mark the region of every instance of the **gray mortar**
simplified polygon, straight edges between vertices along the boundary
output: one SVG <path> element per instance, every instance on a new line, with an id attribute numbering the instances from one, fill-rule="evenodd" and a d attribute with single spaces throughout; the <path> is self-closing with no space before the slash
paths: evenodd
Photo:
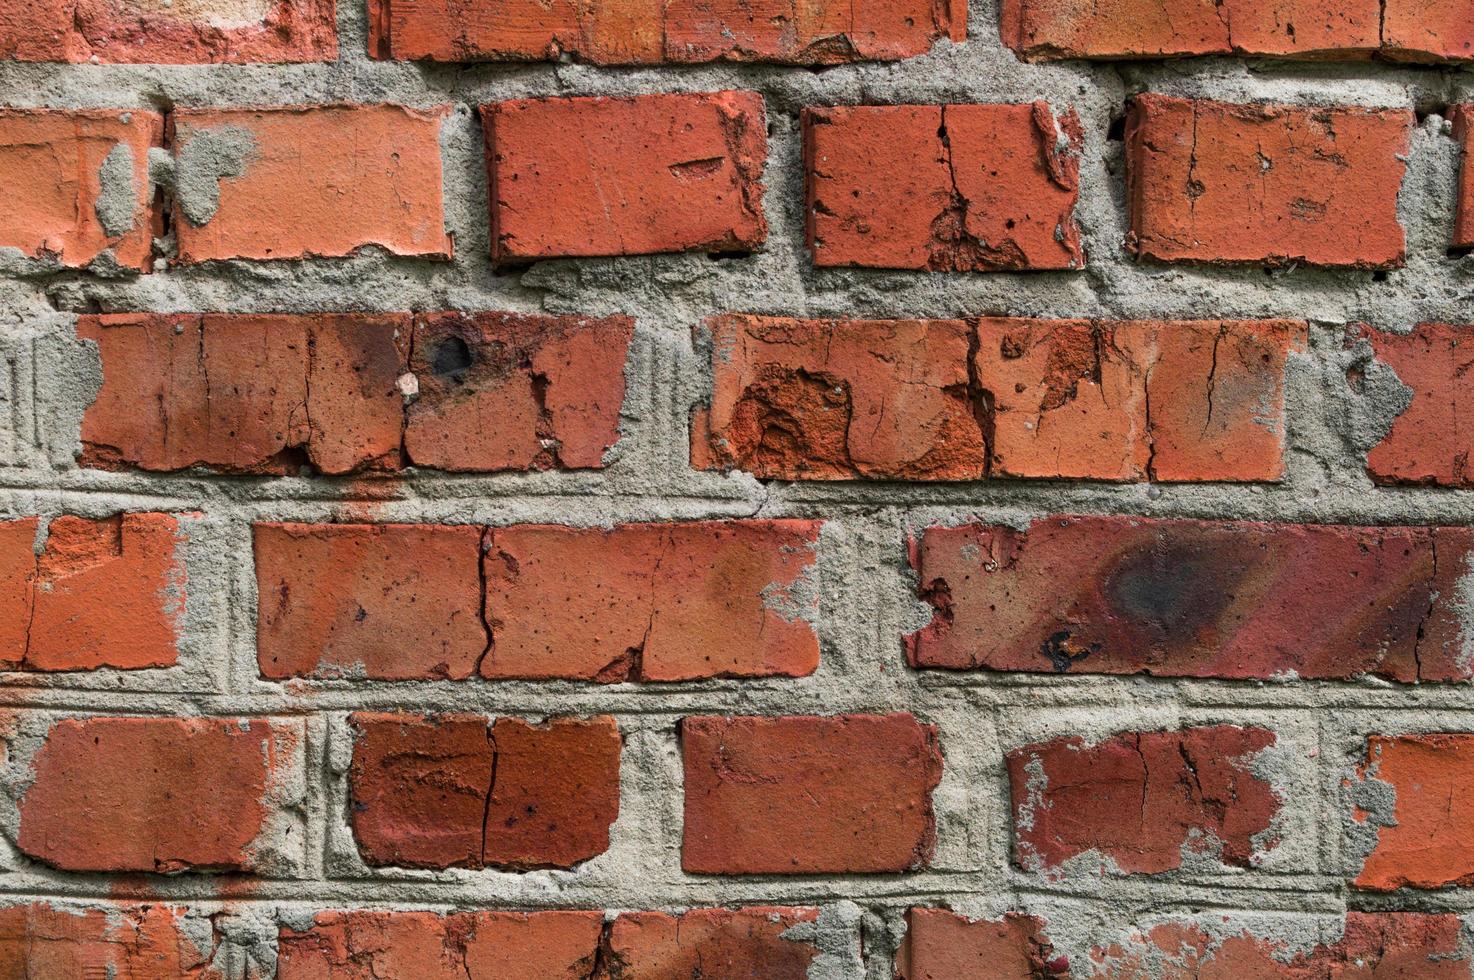
<path id="1" fill-rule="evenodd" d="M 1129 95 L 1144 90 L 1236 100 L 1430 109 L 1474 98 L 1474 73 L 1462 69 L 1210 59 L 1114 64 L 1022 65 L 998 46 L 995 0 L 973 0 L 969 41 L 901 64 L 845 66 L 815 72 L 756 64 L 608 70 L 577 64 L 448 66 L 369 61 L 362 3 L 340 3 L 341 59 L 325 65 L 69 66 L 0 62 L 0 105 L 155 109 L 375 101 L 456 107 L 441 128 L 447 230 L 457 239 L 454 262 L 400 260 L 372 247 L 349 259 L 169 266 L 138 276 L 102 261 L 86 272 L 0 250 L 0 515 L 108 514 L 122 508 L 192 511 L 182 665 L 167 671 L 7 677 L 0 704 L 27 708 L 4 774 L 8 801 L 24 790 L 29 760 L 52 717 L 76 712 L 308 716 L 302 778 L 273 790 L 282 818 L 260 843 L 271 869 L 248 896 L 227 895 L 212 875 L 181 875 L 151 881 L 154 897 L 221 914 L 217 962 L 231 979 L 274 966 L 276 924 L 305 927 L 319 908 L 681 908 L 713 904 L 819 905 L 817 977 L 884 978 L 913 903 L 991 917 L 1013 909 L 1045 917 L 1054 946 L 1083 963 L 1092 947 L 1200 907 L 1253 910 L 1201 917 L 1205 929 L 1279 937 L 1298 950 L 1335 937 L 1346 907 L 1474 911 L 1471 890 L 1384 897 L 1355 894 L 1344 884 L 1366 848 L 1365 831 L 1347 824 L 1342 782 L 1364 754 L 1367 732 L 1474 731 L 1467 687 L 1285 681 L 1254 684 L 1139 678 L 915 673 L 904 668 L 898 638 L 930 619 L 905 560 L 904 538 L 920 527 L 979 519 L 1020 526 L 1054 512 L 1404 524 L 1474 524 L 1474 492 L 1372 487 L 1363 456 L 1406 404 L 1406 387 L 1343 329 L 1351 323 L 1404 332 L 1423 319 L 1474 323 L 1474 259 L 1448 256 L 1458 152 L 1444 119 L 1429 114 L 1415 135 L 1398 209 L 1408 234 L 1408 267 L 1388 274 L 1137 264 L 1125 252 L 1123 146 L 1108 136 Z M 1291 359 L 1288 390 L 1288 478 L 1278 486 L 1127 486 L 1029 481 L 958 484 L 783 484 L 689 470 L 686 447 L 689 410 L 710 394 L 709 352 L 690 336 L 703 317 L 730 310 L 777 314 L 898 316 L 1295 317 L 1315 323 L 1307 352 Z M 264 682 L 256 675 L 250 522 L 269 519 L 575 524 L 752 516 L 826 518 L 817 574 L 822 667 L 811 679 L 675 684 Z M 80 414 L 102 381 L 96 351 L 72 334 L 78 312 L 429 310 L 449 308 L 629 314 L 636 318 L 619 442 L 604 473 L 474 476 L 413 472 L 396 481 L 106 473 L 76 468 Z M 798 110 L 809 104 L 1036 101 L 1078 110 L 1085 133 L 1078 216 L 1089 261 L 1083 273 L 941 275 L 814 268 L 807 262 Z M 771 236 L 761 253 L 737 259 L 689 255 L 537 263 L 524 271 L 491 269 L 478 103 L 523 96 L 725 90 L 754 88 L 766 97 L 771 133 L 764 202 Z M 609 852 L 567 872 L 415 872 L 364 867 L 346 825 L 347 712 L 398 708 L 520 716 L 614 713 L 625 735 L 620 810 Z M 676 722 L 687 713 L 824 714 L 844 711 L 910 711 L 940 728 L 947 766 L 935 799 L 939 839 L 933 868 L 902 876 L 695 877 L 680 870 L 681 770 Z M 1261 868 L 1227 873 L 1210 861 L 1159 877 L 1072 874 L 1055 884 L 1013 866 L 1003 751 L 1042 738 L 1208 722 L 1270 725 L 1283 742 L 1254 763 L 1285 791 L 1281 842 Z M 178 168 L 167 152 L 150 154 L 150 174 L 196 225 L 213 215 L 220 183 L 249 162 L 240 133 L 181 132 Z M 56 873 L 15 853 L 13 804 L 0 805 L 0 881 L 10 893 L 72 896 L 82 906 L 115 897 L 110 878 Z M 1383 815 L 1390 805 L 1364 780 L 1357 796 Z"/>
<path id="2" fill-rule="evenodd" d="M 95 212 L 104 232 L 111 237 L 122 237 L 134 228 L 139 206 L 134 170 L 135 164 L 132 147 L 125 143 L 118 143 L 105 157 L 99 171 L 99 191 L 95 206 Z"/>

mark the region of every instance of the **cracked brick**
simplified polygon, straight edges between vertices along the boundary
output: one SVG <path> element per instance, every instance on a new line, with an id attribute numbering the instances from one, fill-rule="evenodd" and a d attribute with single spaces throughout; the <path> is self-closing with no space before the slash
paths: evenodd
<path id="1" fill-rule="evenodd" d="M 127 905 L 112 902 L 99 907 L 83 907 L 43 901 L 0 908 L 0 976 L 20 978 L 66 977 L 171 978 L 194 980 L 219 977 L 211 965 L 215 946 L 198 947 L 195 933 L 186 934 L 180 927 L 186 910 L 162 905 Z"/>
<path id="2" fill-rule="evenodd" d="M 1408 334 L 1393 334 L 1363 327 L 1352 336 L 1369 342 L 1377 360 L 1391 367 L 1401 382 L 1412 390 L 1408 408 L 1397 417 L 1384 437 L 1367 455 L 1367 471 L 1377 483 L 1461 487 L 1474 485 L 1469 457 L 1474 448 L 1474 435 L 1463 421 L 1470 402 L 1474 402 L 1474 328 L 1424 322 Z"/>

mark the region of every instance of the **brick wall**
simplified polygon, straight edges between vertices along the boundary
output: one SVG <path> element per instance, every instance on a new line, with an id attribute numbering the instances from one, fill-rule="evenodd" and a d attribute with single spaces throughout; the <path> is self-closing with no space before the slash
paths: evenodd
<path id="1" fill-rule="evenodd" d="M 1474 977 L 1474 258 L 1473 2 L 1469 0 L 254 0 L 5 0 L 0 23 L 0 978 L 883 980 Z"/>

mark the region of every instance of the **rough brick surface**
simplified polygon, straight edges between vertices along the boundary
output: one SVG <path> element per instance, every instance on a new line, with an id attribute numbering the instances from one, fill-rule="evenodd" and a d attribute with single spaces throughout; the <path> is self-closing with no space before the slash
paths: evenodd
<path id="1" fill-rule="evenodd" d="M 1110 323 L 1009 319 L 906 321 L 812 321 L 725 315 L 708 321 L 714 382 L 710 406 L 692 416 L 692 462 L 700 468 L 746 470 L 761 478 L 961 480 L 995 477 L 1070 477 L 1123 481 L 1275 481 L 1283 474 L 1286 362 L 1305 345 L 1306 324 L 1287 321 L 1240 322 Z"/>
<path id="2" fill-rule="evenodd" d="M 878 716 L 758 718 L 750 717 L 687 717 L 681 723 L 685 800 L 682 864 L 687 872 L 714 874 L 774 874 L 900 872 L 926 866 L 936 840 L 931 795 L 940 779 L 942 762 L 935 729 L 903 714 Z"/>
<path id="3" fill-rule="evenodd" d="M 1434 888 L 1474 883 L 1474 864 L 1470 848 L 1474 827 L 1467 818 L 1469 803 L 1474 797 L 1474 736 L 1463 734 L 1426 734 L 1402 736 L 1373 736 L 1368 738 L 1365 762 L 1356 769 L 1357 780 L 1387 789 L 1392 813 L 1373 814 L 1356 807 L 1352 819 L 1375 827 L 1376 843 L 1354 879 L 1358 888 L 1385 892 L 1402 887 Z"/>
<path id="4" fill-rule="evenodd" d="M 27 61 L 127 63 L 277 63 L 332 60 L 337 53 L 335 0 L 209 0 L 193 3 L 158 3 L 147 0 L 11 0 L 0 14 L 0 58 Z"/>
<path id="5" fill-rule="evenodd" d="M 243 871 L 255 868 L 253 844 L 268 820 L 267 790 L 297 755 L 299 738 L 289 727 L 264 720 L 98 717 L 57 721 L 31 763 L 35 778 L 20 801 L 18 847 L 29 857 L 62 870 L 126 872 Z"/>
<path id="6" fill-rule="evenodd" d="M 1449 115 L 1453 124 L 1453 134 L 1459 144 L 1460 172 L 1456 203 L 1456 211 L 1452 247 L 1458 250 L 1474 249 L 1474 105 L 1466 104 L 1449 108 Z"/>
<path id="7" fill-rule="evenodd" d="M 180 263 L 227 259 L 290 259 L 314 256 L 345 256 L 372 245 L 395 255 L 449 259 L 453 244 L 444 227 L 439 134 L 449 108 L 417 109 L 391 105 L 333 105 L 248 109 L 185 109 L 173 113 L 175 203 L 173 221 Z"/>
<path id="8" fill-rule="evenodd" d="M 1383 29 L 1384 53 L 1390 58 L 1418 62 L 1434 62 L 1445 61 L 1466 62 L 1474 58 L 1474 4 L 1469 0 L 1385 0 L 1383 15 Z"/>
<path id="9" fill-rule="evenodd" d="M 1164 262 L 1192 261 L 1233 264 L 1292 265 L 1378 269 L 1399 268 L 1405 259 L 1405 236 L 1396 209 L 1410 145 L 1413 114 L 1405 110 L 1372 111 L 1349 107 L 1299 107 L 1280 105 L 1241 105 L 1149 94 L 1132 99 L 1126 134 L 1131 248 L 1139 257 Z"/>
<path id="10" fill-rule="evenodd" d="M 354 834 L 364 860 L 369 864 L 429 868 L 567 868 L 602 853 L 609 845 L 609 827 L 618 815 L 620 736 L 614 720 L 605 716 L 587 721 L 556 719 L 541 727 L 511 718 L 492 722 L 477 716 L 359 715 L 351 718 L 357 734 L 350 777 Z"/>
<path id="11" fill-rule="evenodd" d="M 72 907 L 40 902 L 0 908 L 0 975 L 17 978 L 63 977 L 176 978 L 187 980 L 216 976 L 210 970 L 211 948 L 201 949 L 197 937 L 184 934 L 180 927 L 181 911 L 162 905 L 110 906 L 105 909 Z"/>
<path id="12" fill-rule="evenodd" d="M 1427 323 L 1418 325 L 1410 334 L 1391 334 L 1364 327 L 1357 335 L 1370 343 L 1378 360 L 1390 366 L 1402 383 L 1412 390 L 1409 408 L 1397 417 L 1386 436 L 1368 452 L 1367 470 L 1377 483 L 1467 487 L 1474 483 L 1474 471 L 1469 470 L 1469 456 L 1474 447 L 1474 433 L 1467 428 L 1466 415 L 1474 397 L 1474 327 Z"/>
<path id="13" fill-rule="evenodd" d="M 739 910 L 697 909 L 678 915 L 657 912 L 629 913 L 617 917 L 609 933 L 608 976 L 633 980 L 660 980 L 667 977 L 760 977 L 775 980 L 806 980 L 819 951 L 815 944 L 793 935 L 818 917 L 813 909 L 751 907 Z"/>
<path id="14" fill-rule="evenodd" d="M 761 5 L 732 0 L 679 0 L 657 3 L 604 0 L 584 4 L 569 0 L 479 0 L 468 5 L 447 0 L 377 0 L 371 11 L 373 35 L 370 45 L 377 57 L 447 61 L 506 60 L 558 60 L 567 55 L 599 65 L 697 63 L 721 60 L 821 65 L 870 60 L 896 60 L 923 54 L 940 38 L 965 39 L 966 4 L 957 0 L 877 0 L 857 5 L 846 0 L 765 0 Z"/>
<path id="15" fill-rule="evenodd" d="M 7 189 L 8 206 L 0 214 L 0 247 L 17 249 L 23 255 L 77 269 L 102 259 L 130 269 L 148 269 L 152 236 L 162 230 L 156 215 L 150 210 L 149 151 L 163 140 L 164 121 L 158 114 L 134 109 L 75 111 L 0 109 L 0 181 Z M 0 19 L 0 45 L 3 41 L 4 22 Z"/>
<path id="16" fill-rule="evenodd" d="M 472 676 L 490 641 L 481 617 L 482 597 L 479 568 L 482 531 L 479 527 L 459 526 L 258 524 L 253 530 L 258 599 L 256 652 L 263 677 L 343 676 L 395 680 L 433 677 L 459 679 Z"/>
<path id="17" fill-rule="evenodd" d="M 761 180 L 766 156 L 766 125 L 762 97 L 749 91 L 694 94 L 516 100 L 481 107 L 490 177 L 493 259 L 504 264 L 564 256 L 611 256 L 701 250 L 718 252 L 750 251 L 766 239 Z"/>
<path id="18" fill-rule="evenodd" d="M 1084 266 L 1085 258 L 1074 213 L 1079 193 L 1079 159 L 1083 135 L 1073 110 L 1055 111 L 1044 101 L 1028 105 L 863 106 L 810 109 L 804 115 L 807 192 L 807 237 L 816 265 L 962 271 L 1074 269 Z"/>
<path id="19" fill-rule="evenodd" d="M 1252 867 L 1277 841 L 1263 837 L 1283 804 L 1267 781 L 1253 772 L 1256 756 L 1276 743 L 1274 733 L 1258 728 L 1211 726 L 1176 731 L 1124 733 L 1092 745 L 1075 736 L 1021 747 L 1007 754 L 1014 828 L 1013 861 L 1022 869 L 1047 872 L 1070 862 L 1107 865 L 1126 873 L 1159 873 L 1181 867 L 1184 850 L 1209 855 L 1228 866 Z"/>
<path id="20" fill-rule="evenodd" d="M 813 623 L 817 610 L 809 576 L 816 574 L 819 524 L 802 520 L 618 526 L 611 530 L 532 525 L 490 530 L 485 557 L 486 601 L 492 640 L 480 672 L 487 678 L 565 678 L 602 681 L 674 681 L 715 677 L 805 676 L 818 666 L 819 646 Z"/>
<path id="21" fill-rule="evenodd" d="M 1467 530 L 1448 528 L 1369 528 L 1090 517 L 1060 517 L 1036 521 L 1025 530 L 983 525 L 925 529 L 913 543 L 912 564 L 919 577 L 922 598 L 935 608 L 933 622 L 907 639 L 910 662 L 918 667 L 1227 678 L 1349 678 L 1370 674 L 1404 682 L 1469 679 L 1459 584 L 1474 541 Z"/>
<path id="22" fill-rule="evenodd" d="M 900 980 L 959 980 L 963 978 L 988 976 L 1029 978 L 1033 980 L 1067 980 L 1070 976 L 1068 959 L 1055 953 L 1043 932 L 1044 922 L 1033 916 L 1009 913 L 994 919 L 971 919 L 942 909 L 914 908 L 908 911 L 905 942 L 897 956 L 896 973 Z"/>

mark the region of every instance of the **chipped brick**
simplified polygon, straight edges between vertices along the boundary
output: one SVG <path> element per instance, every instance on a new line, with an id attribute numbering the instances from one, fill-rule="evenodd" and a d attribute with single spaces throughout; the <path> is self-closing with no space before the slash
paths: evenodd
<path id="1" fill-rule="evenodd" d="M 1367 453 L 1367 471 L 1378 484 L 1414 484 L 1459 487 L 1474 486 L 1474 471 L 1469 470 L 1469 456 L 1474 447 L 1474 436 L 1464 427 L 1465 403 L 1474 399 L 1474 383 L 1468 374 L 1474 367 L 1474 328 L 1433 323 L 1419 324 L 1410 334 L 1390 334 L 1364 327 L 1356 335 L 1370 343 L 1377 359 L 1391 367 L 1403 384 L 1412 389 L 1411 405 L 1395 420 L 1385 437 Z"/>
<path id="2" fill-rule="evenodd" d="M 904 942 L 898 954 L 896 974 L 899 980 L 962 980 L 975 977 L 1024 978 L 1031 980 L 1068 980 L 1070 973 L 1067 960 L 1056 953 L 1044 933 L 1044 922 L 1036 917 L 1010 912 L 996 919 L 971 919 L 943 909 L 913 908 L 907 912 L 907 929 Z"/>
<path id="3" fill-rule="evenodd" d="M 677 916 L 657 911 L 620 914 L 610 929 L 607 971 L 597 974 L 598 979 L 659 980 L 678 977 L 761 978 L 765 980 L 806 980 L 819 951 L 815 943 L 784 935 L 795 926 L 817 920 L 816 909 L 751 907 L 740 909 L 693 909 Z"/>
<path id="4" fill-rule="evenodd" d="M 1474 823 L 1465 817 L 1474 798 L 1474 735 L 1440 734 L 1368 737 L 1366 761 L 1355 770 L 1358 780 L 1375 780 L 1389 786 L 1396 801 L 1390 823 L 1377 825 L 1376 844 L 1355 877 L 1354 885 L 1364 890 L 1389 891 L 1403 887 L 1436 888 L 1474 884 Z M 1373 816 L 1359 810 L 1352 816 L 1363 823 Z"/>
<path id="5" fill-rule="evenodd" d="M 0 976 L 19 978 L 141 978 L 167 978 L 183 980 L 218 976 L 211 969 L 212 948 L 199 949 L 194 933 L 187 935 L 181 931 L 182 910 L 160 905 L 111 905 L 83 908 L 38 901 L 0 909 Z"/>

